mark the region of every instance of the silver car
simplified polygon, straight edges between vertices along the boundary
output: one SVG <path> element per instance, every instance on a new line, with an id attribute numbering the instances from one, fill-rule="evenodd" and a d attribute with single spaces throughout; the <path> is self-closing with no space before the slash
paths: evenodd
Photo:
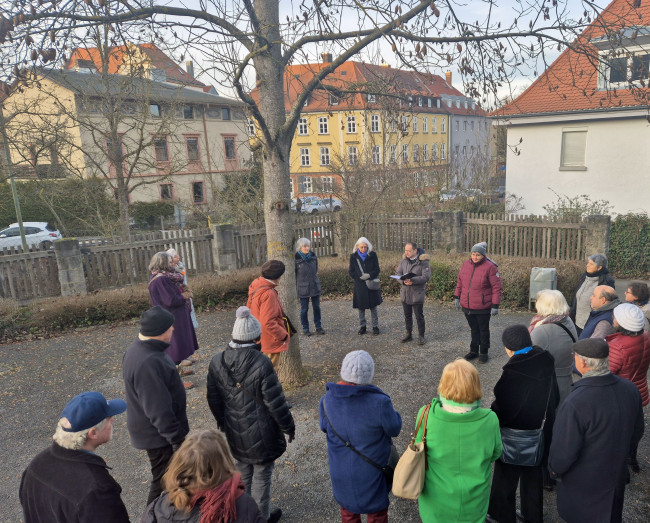
<path id="1" fill-rule="evenodd" d="M 23 222 L 24 230 L 28 247 L 37 246 L 47 249 L 51 247 L 54 241 L 62 238 L 61 233 L 54 227 L 47 222 Z M 18 223 L 13 223 L 7 228 L 0 230 L 0 249 L 7 248 L 13 248 L 22 246 Z"/>

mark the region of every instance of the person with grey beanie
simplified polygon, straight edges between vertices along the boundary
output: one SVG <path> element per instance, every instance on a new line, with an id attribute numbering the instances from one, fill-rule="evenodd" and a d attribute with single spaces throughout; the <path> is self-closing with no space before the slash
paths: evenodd
<path id="1" fill-rule="evenodd" d="M 291 442 L 295 436 L 295 424 L 282 388 L 270 359 L 261 352 L 262 327 L 258 319 L 254 317 L 248 307 L 242 306 L 237 309 L 231 339 L 225 351 L 216 354 L 210 363 L 207 380 L 207 401 L 219 429 L 225 433 L 237 467 L 241 474 L 246 490 L 256 501 L 263 516 L 270 522 L 277 522 L 282 514 L 281 508 L 270 510 L 272 474 L 275 460 L 285 452 L 287 443 L 285 437 Z"/>
<path id="2" fill-rule="evenodd" d="M 360 521 L 359 514 L 368 514 L 368 521 L 388 522 L 388 493 L 390 489 L 379 467 L 385 467 L 391 456 L 392 438 L 398 436 L 401 430 L 402 422 L 400 414 L 394 410 L 390 397 L 372 383 L 375 369 L 374 362 L 370 354 L 362 349 L 346 354 L 340 370 L 341 381 L 326 383 L 326 394 L 321 398 L 319 407 L 320 429 L 327 434 L 329 466 L 334 498 L 340 506 L 342 521 Z M 353 451 L 350 445 L 362 453 L 364 457 Z"/>

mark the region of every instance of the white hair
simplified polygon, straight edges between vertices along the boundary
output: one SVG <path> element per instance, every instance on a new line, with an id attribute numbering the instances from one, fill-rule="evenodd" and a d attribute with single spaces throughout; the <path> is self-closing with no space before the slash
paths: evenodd
<path id="1" fill-rule="evenodd" d="M 309 239 L 305 238 L 301 238 L 297 240 L 296 246 L 297 250 L 303 249 L 301 248 L 306 245 L 311 247 L 311 243 Z"/>
<path id="2" fill-rule="evenodd" d="M 72 450 L 80 450 L 86 442 L 89 431 L 94 428 L 98 431 L 102 430 L 107 422 L 107 418 L 101 421 L 94 426 L 82 431 L 76 432 L 69 432 L 63 429 L 71 427 L 67 418 L 61 418 L 57 424 L 56 430 L 53 436 L 53 440 L 62 447 Z"/>
<path id="3" fill-rule="evenodd" d="M 536 310 L 540 316 L 563 315 L 569 313 L 569 307 L 562 293 L 557 290 L 545 289 L 538 292 L 536 302 Z"/>
<path id="4" fill-rule="evenodd" d="M 363 237 L 360 237 L 355 244 L 352 253 L 355 253 L 357 250 L 359 245 L 363 243 L 365 243 L 368 247 L 368 252 L 370 252 L 374 249 L 372 245 L 367 238 Z"/>
<path id="5" fill-rule="evenodd" d="M 609 361 L 608 357 L 604 358 L 592 358 L 583 356 L 579 354 L 577 355 L 583 360 L 586 367 L 591 371 L 595 371 L 600 372 L 609 369 Z"/>
<path id="6" fill-rule="evenodd" d="M 171 248 L 167 250 L 166 253 L 172 257 L 172 258 L 178 255 L 177 251 L 173 248 Z"/>

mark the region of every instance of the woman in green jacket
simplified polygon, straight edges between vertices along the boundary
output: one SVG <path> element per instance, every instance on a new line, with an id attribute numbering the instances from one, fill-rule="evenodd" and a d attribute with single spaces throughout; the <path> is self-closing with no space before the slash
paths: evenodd
<path id="1" fill-rule="evenodd" d="M 458 359 L 444 368 L 438 389 L 439 398 L 434 398 L 429 412 L 426 434 L 426 455 L 428 466 L 422 493 L 419 498 L 419 511 L 423 523 L 444 522 L 484 523 L 487 514 L 490 490 L 491 464 L 501 456 L 502 448 L 498 418 L 492 410 L 479 407 L 482 394 L 479 374 L 474 366 L 463 359 Z M 416 436 L 416 442 L 422 441 L 422 426 Z M 418 420 L 423 413 L 426 406 L 420 409 Z"/>

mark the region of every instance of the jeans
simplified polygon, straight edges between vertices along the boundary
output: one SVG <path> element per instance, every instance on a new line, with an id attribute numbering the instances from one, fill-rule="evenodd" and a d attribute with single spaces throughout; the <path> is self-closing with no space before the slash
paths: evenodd
<path id="1" fill-rule="evenodd" d="M 374 513 L 369 513 L 367 516 L 367 523 L 388 523 L 388 508 L 379 511 Z M 353 513 L 342 507 L 341 508 L 341 517 L 342 523 L 361 523 L 361 515 Z"/>
<path id="2" fill-rule="evenodd" d="M 379 328 L 378 321 L 378 314 L 377 307 L 370 308 L 371 314 L 372 328 Z M 366 327 L 365 309 L 358 309 L 360 327 Z"/>
<path id="3" fill-rule="evenodd" d="M 300 314 L 300 319 L 303 331 L 309 331 L 308 311 L 310 298 L 312 302 L 313 312 L 313 319 L 316 329 L 322 329 L 321 320 L 320 295 L 304 298 L 300 298 L 301 309 Z"/>
<path id="4" fill-rule="evenodd" d="M 425 321 L 423 311 L 423 304 L 416 304 L 410 305 L 402 301 L 403 310 L 405 319 L 406 332 L 410 333 L 412 332 L 413 324 L 413 312 L 415 313 L 416 323 L 417 321 L 418 333 L 419 335 L 423 336 L 425 332 Z"/>
<path id="5" fill-rule="evenodd" d="M 159 497 L 162 491 L 161 480 L 173 455 L 173 449 L 171 445 L 168 445 L 164 447 L 153 449 L 147 449 L 147 454 L 151 464 L 152 480 L 150 484 L 150 489 L 146 505 L 148 506 L 152 501 Z"/>
<path id="6" fill-rule="evenodd" d="M 263 464 L 247 464 L 236 460 L 235 463 L 237 468 L 241 474 L 241 478 L 246 488 L 246 492 L 253 497 L 263 517 L 268 520 L 270 513 L 270 495 L 272 475 L 274 467 L 274 462 Z"/>
<path id="7" fill-rule="evenodd" d="M 487 354 L 490 346 L 490 336 L 489 325 L 491 316 L 490 316 L 489 312 L 485 314 L 472 314 L 466 313 L 465 316 L 471 330 L 471 341 L 470 348 L 471 352 L 478 353 L 480 348 L 480 354 Z"/>

